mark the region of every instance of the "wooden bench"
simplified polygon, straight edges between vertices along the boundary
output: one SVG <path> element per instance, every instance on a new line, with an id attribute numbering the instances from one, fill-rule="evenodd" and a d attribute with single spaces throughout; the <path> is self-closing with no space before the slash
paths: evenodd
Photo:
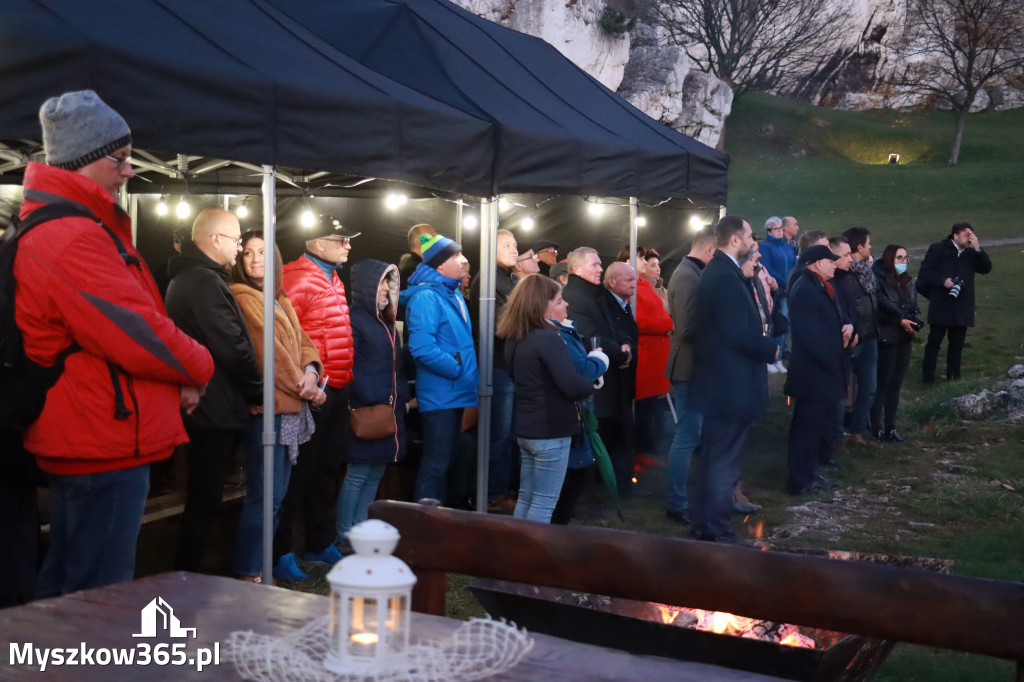
<path id="1" fill-rule="evenodd" d="M 394 525 L 402 536 L 395 554 L 411 566 L 419 578 L 413 594 L 413 610 L 444 615 L 447 572 L 520 582 L 617 597 L 735 613 L 751 617 L 1003 658 L 1017 662 L 1016 682 L 1024 682 L 1024 584 L 950 575 L 876 564 L 838 560 L 584 526 L 560 526 L 401 502 L 375 501 L 369 515 Z"/>

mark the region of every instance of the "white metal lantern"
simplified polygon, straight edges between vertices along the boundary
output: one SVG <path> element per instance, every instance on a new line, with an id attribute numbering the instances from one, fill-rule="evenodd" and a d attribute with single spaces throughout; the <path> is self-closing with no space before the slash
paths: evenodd
<path id="1" fill-rule="evenodd" d="M 327 576 L 330 586 L 330 643 L 324 664 L 327 669 L 336 673 L 368 672 L 381 669 L 405 652 L 409 638 L 411 590 L 417 580 L 409 566 L 392 554 L 400 538 L 397 529 L 383 521 L 371 519 L 354 526 L 346 535 L 356 553 L 337 563 Z"/>

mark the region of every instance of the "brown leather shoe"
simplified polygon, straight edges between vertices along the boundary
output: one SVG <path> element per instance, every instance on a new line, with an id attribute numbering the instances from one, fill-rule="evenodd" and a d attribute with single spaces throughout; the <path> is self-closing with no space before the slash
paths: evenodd
<path id="1" fill-rule="evenodd" d="M 853 434 L 848 437 L 847 442 L 850 445 L 871 449 L 877 449 L 881 447 L 880 443 L 871 440 L 862 434 Z"/>

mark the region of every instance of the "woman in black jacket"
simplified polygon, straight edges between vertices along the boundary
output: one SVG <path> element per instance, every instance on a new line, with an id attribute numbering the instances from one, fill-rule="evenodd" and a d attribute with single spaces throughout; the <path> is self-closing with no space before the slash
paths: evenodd
<path id="1" fill-rule="evenodd" d="M 907 271 L 908 257 L 906 249 L 898 245 L 887 245 L 880 260 L 873 265 L 877 286 L 879 341 L 877 369 L 877 390 L 870 410 L 871 434 L 877 440 L 901 442 L 905 439 L 895 430 L 895 418 L 899 403 L 899 394 L 909 366 L 914 335 L 923 325 L 912 280 Z M 885 419 L 882 427 L 883 409 Z"/>
<path id="2" fill-rule="evenodd" d="M 337 543 L 345 554 L 347 549 L 345 535 L 352 526 L 367 519 L 368 508 L 375 498 L 387 464 L 399 461 L 405 454 L 404 417 L 407 399 L 406 383 L 400 366 L 396 367 L 400 355 L 395 330 L 395 318 L 399 288 L 399 274 L 397 266 L 374 260 L 364 260 L 354 264 L 351 275 L 351 298 L 350 315 L 354 344 L 354 375 L 350 387 L 350 410 L 390 404 L 388 435 L 370 439 L 357 437 L 350 424 L 344 424 L 345 443 L 341 450 L 343 458 L 348 464 L 337 507 Z"/>
<path id="3" fill-rule="evenodd" d="M 516 285 L 503 310 L 497 326 L 497 336 L 505 339 L 505 356 L 515 387 L 515 431 L 521 452 L 520 492 L 513 516 L 549 523 L 561 490 L 567 467 L 572 436 L 581 432 L 579 401 L 593 393 L 593 379 L 576 370 L 566 343 L 549 319 L 564 319 L 566 303 L 561 297 L 561 288 L 554 280 L 534 273 L 523 279 Z"/>

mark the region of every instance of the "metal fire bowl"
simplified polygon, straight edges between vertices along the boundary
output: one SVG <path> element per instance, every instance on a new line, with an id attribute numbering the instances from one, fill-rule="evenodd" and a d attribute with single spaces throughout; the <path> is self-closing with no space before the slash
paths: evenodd
<path id="1" fill-rule="evenodd" d="M 579 642 L 628 651 L 635 654 L 652 655 L 710 664 L 795 680 L 815 682 L 852 682 L 871 679 L 893 646 L 893 642 L 811 628 L 800 627 L 801 633 L 812 637 L 823 647 L 814 649 L 785 646 L 772 642 L 698 630 L 678 624 L 664 624 L 657 605 L 646 602 L 612 598 L 499 580 L 480 580 L 469 585 L 470 590 L 492 617 L 507 619 L 529 630 Z"/>

